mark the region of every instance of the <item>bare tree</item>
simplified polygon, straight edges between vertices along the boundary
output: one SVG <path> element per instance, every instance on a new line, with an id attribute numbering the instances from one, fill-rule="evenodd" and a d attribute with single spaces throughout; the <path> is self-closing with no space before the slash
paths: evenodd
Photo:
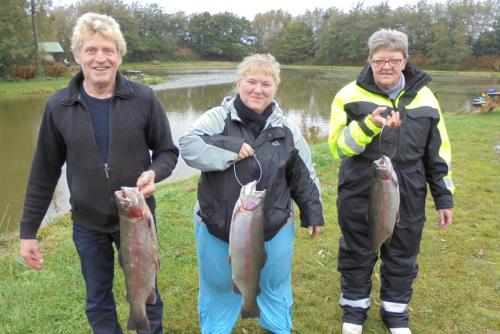
<path id="1" fill-rule="evenodd" d="M 34 37 L 35 47 L 36 62 L 37 64 L 38 75 L 44 77 L 44 73 L 39 47 L 38 36 L 38 32 L 36 20 L 36 11 L 35 0 L 31 0 L 31 7 L 32 25 Z"/>

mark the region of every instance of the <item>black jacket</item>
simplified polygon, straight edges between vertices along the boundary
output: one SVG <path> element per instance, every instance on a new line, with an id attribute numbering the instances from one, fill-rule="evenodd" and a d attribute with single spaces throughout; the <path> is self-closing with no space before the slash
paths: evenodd
<path id="1" fill-rule="evenodd" d="M 119 227 L 117 212 L 114 202 L 114 192 L 122 186 L 134 186 L 141 173 L 146 170 L 155 170 L 157 182 L 169 176 L 177 163 L 178 150 L 173 142 L 169 124 L 164 110 L 151 88 L 125 79 L 117 72 L 115 90 L 110 107 L 109 151 L 107 166 L 102 163 L 96 144 L 89 110 L 85 106 L 80 96 L 79 89 L 83 79 L 83 74 L 79 73 L 72 78 L 68 87 L 60 90 L 50 97 L 46 105 L 40 129 L 37 147 L 31 169 L 20 227 L 20 238 L 25 239 L 34 239 L 48 207 L 61 172 L 61 167 L 66 163 L 67 182 L 69 187 L 72 218 L 74 223 L 96 231 L 109 232 L 117 231 Z M 154 210 L 154 198 L 150 198 L 147 203 Z"/>
<path id="2" fill-rule="evenodd" d="M 313 167 L 309 148 L 298 128 L 283 115 L 275 102 L 275 109 L 268 119 L 264 130 L 256 138 L 251 128 L 241 121 L 234 107 L 234 98 L 226 98 L 221 105 L 208 111 L 196 121 L 179 141 L 182 156 L 187 164 L 202 171 L 198 187 L 199 214 L 211 234 L 224 241 L 228 241 L 232 215 L 235 203 L 239 196 L 241 187 L 235 177 L 234 164 L 236 168 L 236 174 L 242 185 L 258 179 L 262 167 L 262 177 L 257 186 L 258 190 L 266 189 L 266 197 L 264 205 L 264 228 L 265 240 L 270 240 L 292 216 L 293 210 L 291 198 L 298 204 L 300 210 L 301 226 L 324 226 L 319 182 Z M 238 153 L 244 141 L 255 149 L 261 169 L 254 158 L 249 158 L 236 163 Z"/>

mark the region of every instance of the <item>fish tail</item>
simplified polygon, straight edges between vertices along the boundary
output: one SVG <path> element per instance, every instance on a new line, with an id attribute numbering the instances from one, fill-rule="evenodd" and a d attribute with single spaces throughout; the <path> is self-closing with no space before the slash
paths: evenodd
<path id="1" fill-rule="evenodd" d="M 250 318 L 258 318 L 260 315 L 260 310 L 256 302 L 255 302 L 250 305 L 247 306 L 245 305 L 244 304 L 241 310 L 241 315 L 243 319 Z"/>
<path id="2" fill-rule="evenodd" d="M 141 330 L 150 331 L 150 324 L 148 319 L 147 318 L 141 319 L 134 319 L 131 314 L 128 319 L 127 326 L 128 330 Z"/>

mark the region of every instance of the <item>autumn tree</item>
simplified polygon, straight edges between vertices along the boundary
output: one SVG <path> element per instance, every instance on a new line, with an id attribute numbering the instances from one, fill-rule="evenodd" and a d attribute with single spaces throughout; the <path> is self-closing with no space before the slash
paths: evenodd
<path id="1" fill-rule="evenodd" d="M 290 14 L 282 10 L 274 10 L 261 14 L 256 14 L 252 23 L 256 35 L 256 39 L 255 41 L 257 52 L 262 53 L 276 53 L 278 41 L 281 34 L 292 18 Z"/>

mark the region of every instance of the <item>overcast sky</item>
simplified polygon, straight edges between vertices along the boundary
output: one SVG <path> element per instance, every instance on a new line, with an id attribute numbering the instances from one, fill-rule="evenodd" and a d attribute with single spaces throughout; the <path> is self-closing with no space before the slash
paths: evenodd
<path id="1" fill-rule="evenodd" d="M 257 13 L 264 13 L 271 10 L 281 9 L 285 10 L 294 16 L 305 13 L 306 10 L 313 10 L 316 8 L 326 9 L 331 7 L 335 7 L 346 11 L 352 8 L 358 1 L 356 0 L 263 0 L 176 0 L 172 1 L 158 0 L 124 0 L 125 3 L 131 3 L 135 1 L 146 4 L 155 3 L 159 3 L 164 9 L 166 13 L 172 13 L 180 11 L 184 11 L 186 14 L 199 13 L 207 11 L 213 14 L 227 11 L 235 14 L 239 16 L 244 16 L 251 21 Z M 418 3 L 418 0 L 366 0 L 362 1 L 366 7 L 375 5 L 383 2 L 387 2 L 391 8 Z M 77 2 L 77 0 L 53 0 L 53 5 L 63 5 Z M 443 2 L 446 0 L 428 0 L 429 3 Z"/>

